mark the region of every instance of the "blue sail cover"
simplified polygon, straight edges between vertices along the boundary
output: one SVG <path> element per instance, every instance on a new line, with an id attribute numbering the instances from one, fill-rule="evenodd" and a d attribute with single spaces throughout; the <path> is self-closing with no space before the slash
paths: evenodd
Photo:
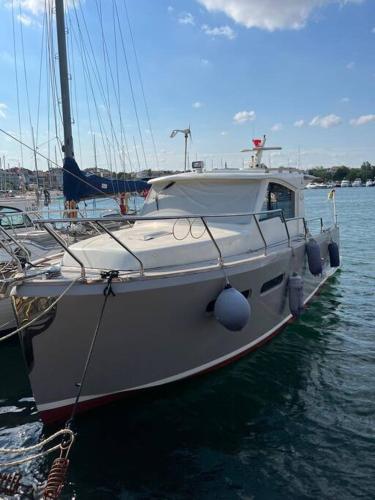
<path id="1" fill-rule="evenodd" d="M 87 174 L 80 169 L 74 158 L 65 158 L 63 169 L 63 193 L 66 200 L 79 202 L 81 200 L 100 197 L 100 196 L 111 195 L 129 192 L 136 192 L 140 193 L 144 191 L 148 191 L 150 187 L 145 181 L 139 180 L 126 180 L 108 179 L 92 174 Z"/>

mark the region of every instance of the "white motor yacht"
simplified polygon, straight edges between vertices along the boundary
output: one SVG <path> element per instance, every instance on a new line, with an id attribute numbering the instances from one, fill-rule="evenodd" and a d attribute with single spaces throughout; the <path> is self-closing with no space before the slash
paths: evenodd
<path id="1" fill-rule="evenodd" d="M 140 216 L 127 217 L 132 226 L 82 241 L 65 248 L 62 258 L 46 259 L 46 274 L 19 279 L 12 293 L 18 324 L 25 327 L 20 336 L 34 397 L 42 419 L 47 423 L 67 417 L 75 404 L 78 411 L 83 411 L 123 395 L 173 382 L 206 372 L 235 360 L 269 340 L 297 315 L 337 268 L 339 235 L 337 223 L 325 227 L 321 218 L 310 220 L 305 219 L 304 200 L 305 177 L 300 171 L 254 168 L 241 170 L 192 172 L 150 180 L 151 188 Z M 77 389 L 85 362 L 88 366 L 84 385 Z M 88 357 L 89 347 L 95 337 L 95 347 Z M 258 144 L 254 151 L 260 157 L 262 147 Z M 51 275 L 48 271 L 52 266 L 60 271 Z M 91 224 L 100 224 L 100 220 L 90 219 Z"/>

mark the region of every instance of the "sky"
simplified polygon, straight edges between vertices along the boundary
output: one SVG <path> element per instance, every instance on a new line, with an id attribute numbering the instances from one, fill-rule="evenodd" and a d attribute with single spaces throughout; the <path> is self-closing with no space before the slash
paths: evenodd
<path id="1" fill-rule="evenodd" d="M 70 0 L 67 6 L 68 44 L 75 153 L 81 168 L 95 166 L 94 137 L 97 164 L 104 168 L 135 170 L 146 168 L 183 169 L 184 138 L 181 133 L 170 139 L 171 130 L 191 127 L 192 139 L 189 143 L 189 160 L 204 160 L 207 167 L 242 167 L 249 157 L 239 151 L 251 146 L 251 138 L 266 136 L 268 145 L 282 146 L 282 151 L 266 154 L 263 160 L 272 166 L 287 165 L 304 167 L 341 165 L 358 167 L 365 161 L 375 162 L 375 0 L 126 0 L 131 32 L 127 21 L 124 0 Z M 48 82 L 44 8 L 46 0 L 0 0 L 0 128 L 32 145 L 32 128 L 39 152 L 50 157 L 60 163 L 60 147 L 54 136 L 62 137 L 61 119 Z M 21 161 L 26 168 L 33 168 L 33 154 L 0 132 L 0 157 L 11 166 Z M 45 170 L 46 162 L 41 158 L 37 166 Z M 57 135 L 55 131 L 53 109 L 56 109 Z M 132 46 L 132 35 L 137 57 Z"/>

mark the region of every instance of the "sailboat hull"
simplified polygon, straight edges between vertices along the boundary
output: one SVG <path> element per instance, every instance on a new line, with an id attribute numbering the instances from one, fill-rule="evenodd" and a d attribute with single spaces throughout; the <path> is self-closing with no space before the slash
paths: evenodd
<path id="1" fill-rule="evenodd" d="M 176 381 L 208 371 L 233 361 L 272 338 L 291 318 L 288 297 L 288 277 L 293 272 L 300 274 L 304 281 L 304 303 L 308 301 L 335 270 L 329 266 L 328 244 L 331 238 L 338 242 L 338 228 L 328 233 L 322 233 L 318 238 L 324 263 L 323 276 L 314 277 L 310 274 L 307 263 L 304 241 L 265 256 L 252 259 L 227 269 L 231 285 L 248 297 L 252 312 L 249 322 L 241 332 L 230 332 L 215 320 L 212 305 L 225 284 L 223 272 L 219 269 L 179 276 L 140 280 L 112 285 L 116 295 L 108 298 L 99 332 L 79 402 L 78 411 L 83 411 L 125 395 Z M 47 422 L 63 419 L 69 415 L 77 393 L 77 384 L 80 380 L 103 302 L 103 284 L 95 284 L 89 294 L 83 294 L 80 288 L 89 285 L 77 285 L 39 325 L 23 332 L 21 339 L 33 392 L 42 419 Z M 15 304 L 19 322 L 28 301 L 33 300 L 33 307 L 47 307 L 49 298 L 22 296 L 22 285 L 17 292 Z M 50 298 L 59 294 L 48 293 Z"/>

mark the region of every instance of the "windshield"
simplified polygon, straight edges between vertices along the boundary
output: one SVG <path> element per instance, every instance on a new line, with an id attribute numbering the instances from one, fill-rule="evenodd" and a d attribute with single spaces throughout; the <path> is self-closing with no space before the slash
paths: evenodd
<path id="1" fill-rule="evenodd" d="M 28 227 L 32 226 L 32 222 L 28 216 L 17 209 L 12 207 L 0 206 L 0 222 L 1 226 L 5 229 L 19 228 L 24 227 Z"/>

